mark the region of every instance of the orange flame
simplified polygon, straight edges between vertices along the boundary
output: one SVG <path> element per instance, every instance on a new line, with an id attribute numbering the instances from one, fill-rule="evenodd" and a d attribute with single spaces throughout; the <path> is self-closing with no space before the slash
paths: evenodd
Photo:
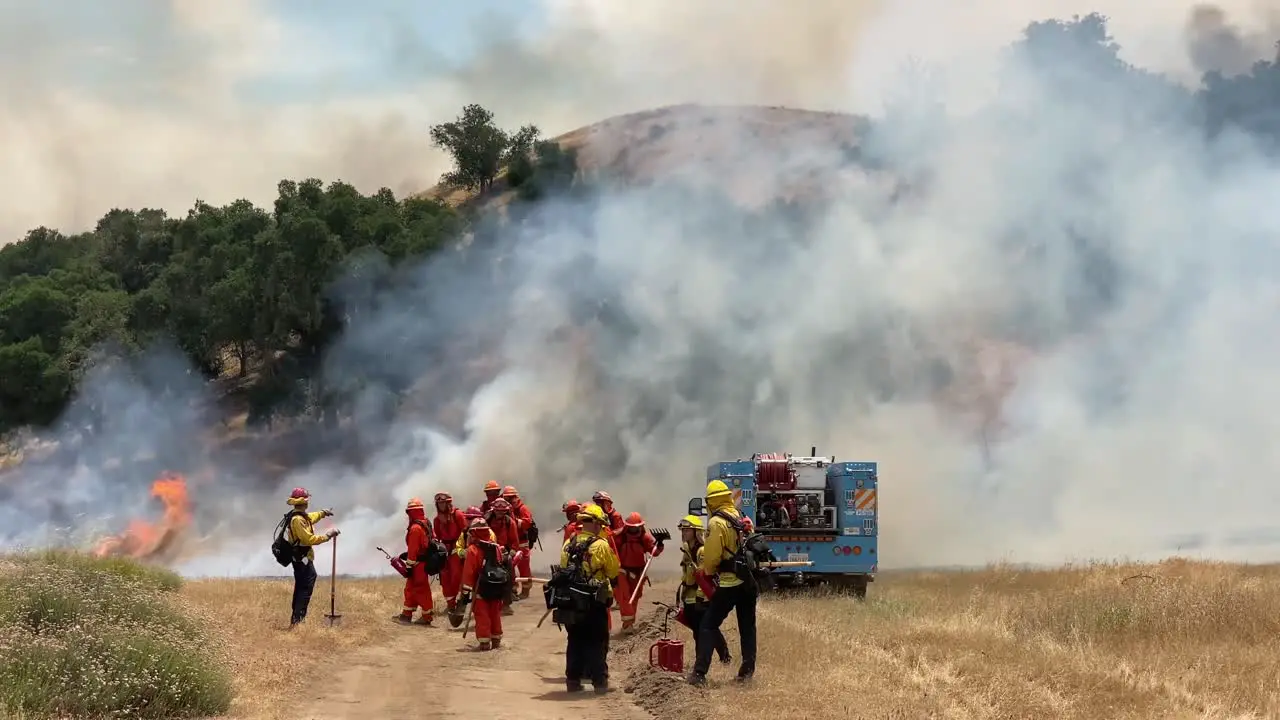
<path id="1" fill-rule="evenodd" d="M 92 552 L 96 557 L 117 556 L 147 559 L 160 555 L 173 546 L 174 542 L 190 525 L 193 517 L 190 499 L 185 478 L 179 474 L 166 472 L 154 481 L 150 490 L 151 497 L 158 499 L 164 507 L 163 517 L 156 523 L 137 518 L 131 521 L 122 534 L 105 538 L 99 542 Z"/>

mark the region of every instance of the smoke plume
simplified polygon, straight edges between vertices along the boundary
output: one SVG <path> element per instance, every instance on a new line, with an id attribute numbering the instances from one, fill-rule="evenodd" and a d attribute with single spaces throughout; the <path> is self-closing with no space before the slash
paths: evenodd
<path id="1" fill-rule="evenodd" d="M 547 27 L 525 38 L 482 23 L 475 60 L 450 64 L 409 37 L 398 37 L 393 54 L 409 89 L 392 96 L 312 102 L 285 111 L 240 99 L 236 84 L 287 55 L 288 28 L 274 27 L 250 1 L 191 14 L 156 10 L 127 78 L 92 95 L 69 88 L 71 41 L 18 32 L 26 72 L 5 80 L 5 127 L 27 128 L 5 144 L 11 223 L 83 225 L 112 205 L 185 206 L 196 194 L 214 203 L 242 195 L 266 200 L 279 177 L 311 174 L 382 185 L 426 185 L 441 165 L 426 145 L 425 123 L 451 118 L 463 101 L 481 102 L 504 121 L 563 130 L 613 114 L 684 102 L 790 105 L 822 109 L 894 113 L 861 138 L 858 162 L 820 133 L 770 147 L 746 110 L 667 136 L 666 149 L 700 190 L 610 186 L 591 196 L 547 202 L 523 223 L 487 235 L 484 249 L 437 258 L 409 283 L 375 299 L 325 360 L 329 375 L 371 365 L 452 389 L 385 422 L 371 413 L 354 425 L 368 456 L 358 465 L 327 461 L 265 482 L 256 463 L 218 467 L 215 480 L 193 490 L 202 537 L 181 569 L 194 575 L 279 572 L 265 549 L 289 488 L 300 484 L 337 512 L 351 572 L 384 569 L 372 546 L 399 542 L 405 499 L 448 490 L 465 507 L 489 478 L 519 486 L 551 537 L 561 501 L 606 487 L 624 511 L 639 510 L 655 525 L 674 525 L 710 463 L 763 451 L 808 451 L 881 463 L 883 567 L 1011 560 L 1047 562 L 1192 550 L 1257 558 L 1269 552 L 1239 534 L 1268 523 L 1280 453 L 1271 442 L 1280 344 L 1267 331 L 1279 299 L 1271 236 L 1280 216 L 1270 208 L 1280 169 L 1243 140 L 1208 142 L 1175 91 L 1068 46 L 1037 57 L 1003 52 L 1028 22 L 1096 10 L 1109 14 L 1123 61 L 1191 83 L 1199 69 L 1235 67 L 1188 31 L 1209 17 L 1191 4 L 1068 3 L 816 2 L 781 10 L 775 2 L 609 4 L 547 0 Z M 171 362 L 164 392 L 105 376 L 85 383 L 87 398 L 107 393 L 137 412 L 107 420 L 96 456 L 83 451 L 58 480 L 85 513 L 125 508 L 153 479 L 115 480 L 94 459 L 146 442 L 164 448 L 198 445 L 200 393 Z M 731 183 L 699 159 L 708 145 L 732 148 L 756 197 L 789 197 L 808 186 L 802 219 L 743 208 L 707 189 Z M 66 519 L 39 505 L 53 486 L 33 476 L 16 480 L 9 544 L 29 541 Z M 1250 7 L 1219 7 L 1240 38 L 1269 27 Z M 901 67 L 913 56 L 936 68 L 927 87 L 902 87 Z M 465 409 L 460 429 L 443 420 L 449 404 Z"/>

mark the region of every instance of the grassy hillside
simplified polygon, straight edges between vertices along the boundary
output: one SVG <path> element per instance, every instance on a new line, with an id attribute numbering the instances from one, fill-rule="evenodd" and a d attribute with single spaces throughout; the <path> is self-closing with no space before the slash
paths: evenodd
<path id="1" fill-rule="evenodd" d="M 642 186 L 662 181 L 681 180 L 695 188 L 713 186 L 745 205 L 754 207 L 774 200 L 821 195 L 824 178 L 814 168 L 831 167 L 858 157 L 860 142 L 870 126 L 870 119 L 855 115 L 779 107 L 680 104 L 617 116 L 558 135 L 551 140 L 576 154 L 578 170 L 584 177 L 607 177 L 622 184 Z M 502 206 L 514 195 L 501 176 L 490 191 L 479 194 L 436 186 L 422 193 L 420 197 L 441 200 L 453 206 L 472 207 Z M 808 159 L 807 167 L 784 179 L 781 195 L 773 182 L 768 188 L 753 180 L 756 172 L 767 170 L 772 182 L 787 165 L 786 158 L 795 152 Z M 812 162 L 815 151 L 823 153 L 824 163 Z"/>

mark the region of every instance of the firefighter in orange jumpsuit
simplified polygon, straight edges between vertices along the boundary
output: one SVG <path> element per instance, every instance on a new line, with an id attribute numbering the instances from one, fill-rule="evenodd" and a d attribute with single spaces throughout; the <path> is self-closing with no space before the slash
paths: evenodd
<path id="1" fill-rule="evenodd" d="M 657 558 L 663 551 L 663 545 L 656 543 L 654 538 L 644 526 L 644 520 L 638 512 L 631 512 L 625 521 L 623 531 L 617 535 L 618 556 L 621 568 L 616 598 L 622 623 L 622 632 L 628 632 L 634 627 L 637 605 L 643 593 L 641 577 L 649 555 Z M 636 596 L 636 602 L 630 601 L 633 592 Z"/>
<path id="2" fill-rule="evenodd" d="M 530 508 L 522 501 L 517 490 L 514 486 L 506 486 L 503 490 L 502 497 L 510 504 L 512 516 L 517 521 L 517 534 L 520 553 L 518 557 L 516 567 L 519 578 L 527 579 L 532 578 L 531 563 L 531 552 L 533 544 L 537 542 L 537 528 Z M 531 593 L 532 583 L 525 581 L 519 595 L 520 599 L 527 599 Z"/>
<path id="3" fill-rule="evenodd" d="M 580 524 L 576 519 L 582 507 L 576 500 L 569 500 L 562 505 L 562 512 L 564 512 L 567 520 L 566 524 L 562 526 L 561 530 L 563 534 L 563 542 L 568 542 L 575 537 L 580 531 Z"/>
<path id="4" fill-rule="evenodd" d="M 484 487 L 485 499 L 479 507 L 482 513 L 487 516 L 492 508 L 493 503 L 501 497 L 501 486 L 495 481 L 490 480 Z"/>
<path id="5" fill-rule="evenodd" d="M 485 563 L 486 554 L 495 553 L 497 562 L 506 562 L 504 550 L 495 541 L 491 530 L 482 519 L 473 520 L 468 529 L 469 541 L 462 572 L 461 596 L 459 601 L 462 606 L 473 603 L 473 615 L 475 623 L 475 635 L 479 642 L 478 650 L 484 651 L 499 648 L 503 633 L 502 623 L 503 603 L 501 599 L 491 600 L 473 596 L 480 579 L 480 575 Z"/>
<path id="6" fill-rule="evenodd" d="M 602 509 L 609 521 L 609 529 L 612 535 L 616 535 L 624 529 L 624 523 L 622 515 L 614 507 L 610 494 L 602 490 L 593 494 L 592 501 Z"/>
<path id="7" fill-rule="evenodd" d="M 465 523 L 463 531 L 455 545 L 455 554 L 460 558 L 465 558 L 466 551 L 469 546 L 469 527 L 474 521 L 483 519 L 483 514 L 477 506 L 470 506 L 464 513 L 464 517 Z"/>
<path id="8" fill-rule="evenodd" d="M 430 579 L 423 562 L 426 558 L 428 544 L 431 539 L 431 532 L 425 518 L 424 506 L 421 500 L 415 497 L 408 502 L 405 511 L 408 517 L 405 563 L 411 573 L 405 581 L 402 611 L 392 619 L 403 624 L 413 623 L 431 626 L 433 619 L 433 600 Z M 414 622 L 413 615 L 418 608 L 423 609 L 420 617 Z"/>
<path id="9" fill-rule="evenodd" d="M 512 561 L 520 550 L 519 546 L 518 525 L 511 513 L 511 505 L 504 499 L 498 498 L 492 504 L 485 520 L 492 533 L 494 541 L 504 550 L 507 561 Z M 515 597 L 511 597 L 504 601 L 502 611 L 504 615 L 512 615 L 511 604 Z M 515 575 L 514 562 L 511 573 Z"/>
<path id="10" fill-rule="evenodd" d="M 432 523 L 434 534 L 447 548 L 454 549 L 466 528 L 467 521 L 462 511 L 454 507 L 451 494 L 442 492 L 435 495 L 434 500 L 437 514 Z M 451 551 L 440 574 L 440 581 L 446 602 L 449 621 L 454 628 L 462 624 L 463 618 L 457 607 L 457 597 L 461 583 L 461 573 L 463 558 Z"/>

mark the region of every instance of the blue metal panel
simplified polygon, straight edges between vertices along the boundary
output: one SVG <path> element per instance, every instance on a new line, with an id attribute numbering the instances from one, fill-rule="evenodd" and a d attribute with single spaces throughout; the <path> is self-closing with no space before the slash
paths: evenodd
<path id="1" fill-rule="evenodd" d="M 754 462 L 748 461 L 736 461 L 715 463 L 708 466 L 706 476 L 708 482 L 717 479 L 728 481 L 729 478 L 754 478 L 755 470 Z"/>

